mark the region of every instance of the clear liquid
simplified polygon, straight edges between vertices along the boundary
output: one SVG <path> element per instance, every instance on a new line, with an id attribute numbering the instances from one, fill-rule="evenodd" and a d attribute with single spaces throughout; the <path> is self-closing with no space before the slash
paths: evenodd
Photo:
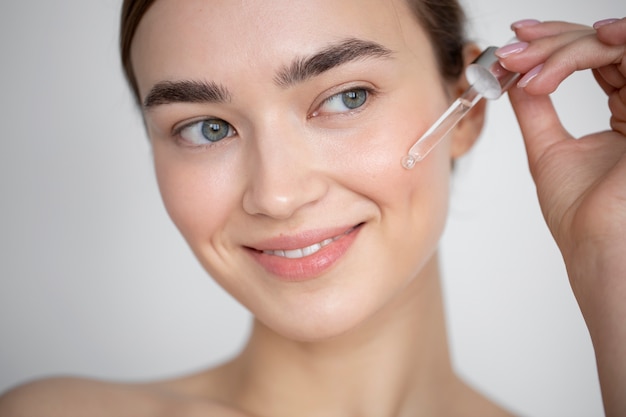
<path id="1" fill-rule="evenodd" d="M 428 154 L 457 124 L 482 97 L 477 91 L 471 87 L 465 91 L 463 95 L 456 99 L 446 111 L 440 117 L 416 142 L 410 149 L 408 154 L 403 157 L 402 162 L 403 167 L 407 169 L 412 169 L 417 163 L 425 158 Z"/>

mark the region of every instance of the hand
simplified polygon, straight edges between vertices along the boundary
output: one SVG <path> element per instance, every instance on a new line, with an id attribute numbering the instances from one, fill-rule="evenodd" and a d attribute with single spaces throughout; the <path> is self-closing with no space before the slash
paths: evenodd
<path id="1" fill-rule="evenodd" d="M 497 52 L 504 67 L 524 74 L 517 88 L 512 88 L 509 95 L 520 125 L 526 146 L 531 173 L 536 184 L 542 212 L 564 258 L 571 284 L 588 326 L 594 345 L 607 415 L 626 415 L 626 332 L 626 18 L 593 28 L 569 23 L 525 21 L 512 25 L 521 43 L 505 46 Z M 576 140 L 563 127 L 548 95 L 566 78 L 576 70 L 592 69 L 597 82 L 607 95 L 611 113 L 610 130 L 590 134 Z M 585 98 L 580 96 L 581 117 L 584 113 Z"/>

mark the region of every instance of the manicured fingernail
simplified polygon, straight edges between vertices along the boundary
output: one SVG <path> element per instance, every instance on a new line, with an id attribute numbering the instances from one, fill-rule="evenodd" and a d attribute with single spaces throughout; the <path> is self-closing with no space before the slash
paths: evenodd
<path id="1" fill-rule="evenodd" d="M 528 43 L 524 42 L 516 42 L 501 47 L 496 50 L 495 55 L 500 58 L 505 58 L 511 55 L 519 53 L 525 50 L 529 45 Z"/>
<path id="2" fill-rule="evenodd" d="M 512 24 L 511 27 L 513 30 L 518 29 L 525 27 L 528 27 L 536 25 L 542 22 L 538 21 L 540 20 L 532 19 L 523 19 L 525 20 L 520 20 Z"/>
<path id="3" fill-rule="evenodd" d="M 530 82 L 532 80 L 540 73 L 543 68 L 544 64 L 540 64 L 532 69 L 528 72 L 521 78 L 517 84 L 518 88 L 523 88 L 527 86 Z"/>
<path id="4" fill-rule="evenodd" d="M 596 29 L 600 28 L 599 27 L 607 25 L 615 22 L 619 20 L 620 19 L 612 18 L 608 18 L 610 19 L 605 19 L 598 21 L 593 24 L 593 28 Z"/>

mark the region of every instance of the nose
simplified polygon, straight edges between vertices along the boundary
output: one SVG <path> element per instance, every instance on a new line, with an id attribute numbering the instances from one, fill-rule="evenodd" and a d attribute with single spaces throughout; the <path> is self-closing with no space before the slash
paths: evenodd
<path id="1" fill-rule="evenodd" d="M 253 143 L 248 165 L 249 179 L 243 198 L 243 208 L 250 215 L 262 215 L 277 219 L 288 219 L 303 207 L 313 204 L 321 199 L 328 191 L 328 185 L 321 170 L 312 157 L 307 139 L 301 135 L 293 134 L 284 135 L 257 135 Z"/>

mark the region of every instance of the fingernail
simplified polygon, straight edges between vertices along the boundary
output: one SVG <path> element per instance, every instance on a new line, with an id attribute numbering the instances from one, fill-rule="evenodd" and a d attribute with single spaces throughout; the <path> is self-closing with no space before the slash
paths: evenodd
<path id="1" fill-rule="evenodd" d="M 620 19 L 612 18 L 607 18 L 609 19 L 604 19 L 596 22 L 593 24 L 593 28 L 596 29 L 600 28 L 599 27 L 607 25 L 615 22 L 619 20 Z"/>
<path id="2" fill-rule="evenodd" d="M 523 19 L 525 20 L 521 20 L 514 22 L 511 26 L 512 30 L 519 29 L 524 27 L 528 27 L 536 25 L 542 22 L 538 21 L 540 20 L 532 19 Z"/>
<path id="3" fill-rule="evenodd" d="M 525 50 L 529 45 L 528 43 L 524 42 L 517 42 L 502 46 L 495 51 L 495 55 L 500 58 L 505 58 L 511 55 L 519 53 Z"/>
<path id="4" fill-rule="evenodd" d="M 517 84 L 518 88 L 523 88 L 527 86 L 530 82 L 532 80 L 540 73 L 543 68 L 544 64 L 540 64 L 532 69 L 528 72 L 521 78 Z"/>

